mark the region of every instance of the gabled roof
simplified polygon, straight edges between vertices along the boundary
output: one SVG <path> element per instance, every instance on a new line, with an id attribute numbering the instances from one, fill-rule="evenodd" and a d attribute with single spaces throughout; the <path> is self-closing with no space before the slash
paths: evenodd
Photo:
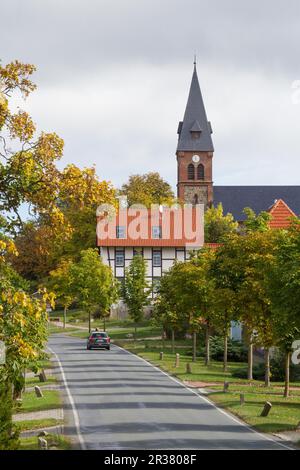
<path id="1" fill-rule="evenodd" d="M 204 242 L 204 228 L 203 211 L 199 208 L 190 205 L 174 211 L 172 208 L 164 207 L 162 211 L 151 211 L 151 209 L 142 209 L 135 211 L 130 208 L 118 211 L 114 217 L 97 216 L 97 247 L 107 246 L 118 247 L 175 247 L 202 247 Z M 156 238 L 153 233 L 153 227 L 160 227 L 161 233 L 161 238 Z M 123 234 L 123 238 L 116 238 L 117 227 L 122 227 Z"/>
<path id="2" fill-rule="evenodd" d="M 213 196 L 214 206 L 217 206 L 221 202 L 225 213 L 231 212 L 237 221 L 243 221 L 246 217 L 242 210 L 246 207 L 250 207 L 257 213 L 269 210 L 278 199 L 282 199 L 292 212 L 299 217 L 300 215 L 300 186 L 214 186 L 213 191 Z"/>
<path id="3" fill-rule="evenodd" d="M 271 214 L 272 218 L 269 224 L 271 228 L 286 228 L 290 225 L 292 217 L 296 217 L 296 215 L 282 199 L 278 199 L 268 211 Z"/>
<path id="4" fill-rule="evenodd" d="M 194 69 L 187 103 L 183 121 L 179 123 L 178 131 L 179 137 L 177 151 L 214 151 L 211 135 L 211 126 L 207 119 L 206 113 L 200 88 L 197 74 L 196 65 L 194 65 Z M 200 132 L 200 137 L 196 138 L 192 136 L 192 132 Z"/>

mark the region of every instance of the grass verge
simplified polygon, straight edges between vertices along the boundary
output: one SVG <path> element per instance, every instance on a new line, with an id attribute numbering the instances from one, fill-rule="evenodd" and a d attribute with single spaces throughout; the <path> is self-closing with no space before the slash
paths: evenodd
<path id="1" fill-rule="evenodd" d="M 70 450 L 71 448 L 71 444 L 69 440 L 64 436 L 58 435 L 54 435 L 48 434 L 50 435 L 43 437 L 47 440 L 48 444 L 48 447 L 51 451 L 51 448 L 57 450 Z M 38 439 L 35 435 L 35 437 L 32 437 L 20 438 L 20 445 L 19 449 L 22 450 L 38 450 Z"/>
<path id="2" fill-rule="evenodd" d="M 17 412 L 22 413 L 38 411 L 59 408 L 61 405 L 61 399 L 58 391 L 54 390 L 43 390 L 43 394 L 44 396 L 40 398 L 36 397 L 35 392 L 27 392 L 23 395 L 23 399 L 22 404 L 17 410 Z"/>
<path id="3" fill-rule="evenodd" d="M 14 423 L 16 428 L 21 432 L 23 431 L 39 429 L 44 429 L 48 427 L 62 425 L 64 420 L 60 420 L 52 418 L 46 418 L 48 419 L 27 420 L 16 422 Z"/>

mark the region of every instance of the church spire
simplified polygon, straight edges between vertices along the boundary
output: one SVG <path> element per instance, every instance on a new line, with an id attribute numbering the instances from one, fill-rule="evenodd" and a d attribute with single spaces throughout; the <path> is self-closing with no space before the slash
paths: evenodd
<path id="1" fill-rule="evenodd" d="M 178 142 L 177 151 L 208 151 L 213 152 L 213 145 L 211 137 L 212 132 L 210 122 L 208 122 L 197 75 L 196 56 L 194 58 L 194 67 L 192 79 L 187 103 L 183 122 L 179 123 L 178 131 L 179 137 Z"/>

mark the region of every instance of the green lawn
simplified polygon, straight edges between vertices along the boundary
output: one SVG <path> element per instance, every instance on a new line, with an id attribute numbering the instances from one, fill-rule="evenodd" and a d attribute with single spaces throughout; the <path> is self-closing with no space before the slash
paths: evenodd
<path id="1" fill-rule="evenodd" d="M 71 444 L 69 440 L 65 436 L 57 435 L 52 435 L 48 434 L 50 435 L 43 437 L 47 440 L 48 444 L 48 448 L 54 447 L 59 450 L 70 450 L 71 448 Z M 24 438 L 20 438 L 20 445 L 19 449 L 22 450 L 38 450 L 38 438 L 36 437 L 28 437 Z"/>
<path id="2" fill-rule="evenodd" d="M 54 390 L 43 390 L 44 396 L 40 398 L 36 397 L 35 392 L 27 392 L 23 395 L 23 399 L 22 404 L 17 410 L 17 412 L 21 412 L 23 413 L 51 409 L 59 408 L 61 405 L 61 401 L 60 396 L 58 391 Z"/>
<path id="3" fill-rule="evenodd" d="M 16 428 L 21 432 L 24 431 L 29 430 L 40 429 L 44 429 L 48 427 L 55 426 L 63 424 L 63 420 L 59 420 L 52 418 L 46 418 L 48 419 L 27 420 L 16 422 L 15 423 Z"/>
<path id="4" fill-rule="evenodd" d="M 227 409 L 234 414 L 238 416 L 249 424 L 253 426 L 258 430 L 264 432 L 276 432 L 296 429 L 300 419 L 300 397 L 299 393 L 289 398 L 285 398 L 273 392 L 267 393 L 259 392 L 252 393 L 248 386 L 247 389 L 241 389 L 245 397 L 245 404 L 240 406 L 240 394 L 237 392 L 222 393 L 222 392 L 210 394 L 209 398 L 222 407 Z M 263 406 L 266 401 L 270 401 L 273 405 L 268 417 L 260 417 Z"/>
<path id="5" fill-rule="evenodd" d="M 56 377 L 52 375 L 47 376 L 47 373 L 46 376 L 47 380 L 44 382 L 40 382 L 39 378 L 37 377 L 26 377 L 26 387 L 31 387 L 37 385 L 41 386 L 42 385 L 47 385 L 57 383 L 57 379 Z"/>

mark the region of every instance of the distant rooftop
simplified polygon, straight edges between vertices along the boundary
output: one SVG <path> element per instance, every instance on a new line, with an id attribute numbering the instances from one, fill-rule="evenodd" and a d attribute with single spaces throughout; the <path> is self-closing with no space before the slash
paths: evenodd
<path id="1" fill-rule="evenodd" d="M 300 186 L 214 186 L 213 191 L 214 206 L 217 206 L 221 202 L 225 213 L 231 212 L 235 219 L 239 221 L 245 220 L 246 217 L 242 210 L 246 207 L 250 207 L 257 213 L 262 211 L 266 211 L 271 208 L 276 200 L 282 199 L 297 216 L 300 217 Z"/>

